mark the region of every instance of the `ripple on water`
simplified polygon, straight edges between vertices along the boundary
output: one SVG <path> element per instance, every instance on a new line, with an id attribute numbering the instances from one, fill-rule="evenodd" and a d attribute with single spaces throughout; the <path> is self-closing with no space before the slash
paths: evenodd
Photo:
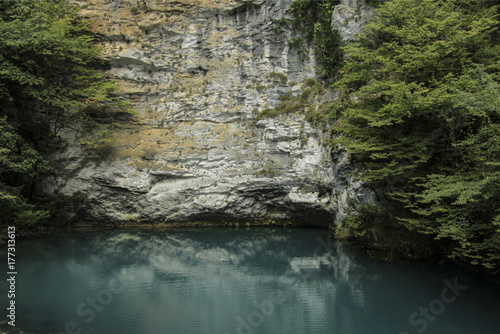
<path id="1" fill-rule="evenodd" d="M 278 230 L 230 231 L 210 230 L 186 232 L 170 232 L 166 235 L 141 232 L 122 232 L 75 234 L 42 242 L 19 241 L 19 272 L 24 273 L 18 277 L 16 298 L 19 304 L 19 325 L 41 334 L 64 332 L 65 323 L 75 321 L 84 333 L 103 334 L 178 334 L 251 333 L 268 334 L 283 333 L 388 334 L 401 332 L 416 333 L 420 327 L 411 326 L 408 317 L 440 296 L 444 279 L 457 277 L 469 287 L 455 302 L 447 305 L 445 311 L 428 324 L 425 334 L 468 333 L 497 334 L 500 327 L 499 285 L 455 268 L 449 269 L 421 263 L 384 263 L 370 259 L 357 251 L 335 244 L 329 255 L 314 256 L 319 237 L 325 239 L 328 235 L 324 231 L 301 229 L 292 231 Z M 77 305 L 109 288 L 114 279 L 126 283 L 123 289 L 112 294 L 112 299 L 87 323 L 88 315 L 82 316 L 76 313 Z M 42 247 L 44 251 L 39 253 L 36 247 Z"/>

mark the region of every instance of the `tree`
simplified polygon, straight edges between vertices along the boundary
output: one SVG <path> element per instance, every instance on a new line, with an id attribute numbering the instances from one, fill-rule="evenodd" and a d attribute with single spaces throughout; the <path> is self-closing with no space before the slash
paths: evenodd
<path id="1" fill-rule="evenodd" d="M 494 32 L 498 24 L 496 7 L 487 5 L 480 1 L 428 0 L 395 0 L 383 3 L 377 10 L 378 18 L 367 25 L 358 40 L 345 47 L 346 59 L 337 87 L 343 92 L 343 118 L 336 123 L 335 130 L 342 135 L 334 140 L 335 144 L 345 146 L 355 159 L 365 163 L 368 171 L 361 177 L 385 190 L 386 195 L 398 209 L 396 215 L 401 223 L 410 230 L 431 235 L 447 246 L 447 255 L 464 264 L 482 265 L 492 270 L 500 266 L 500 145 L 499 47 L 494 42 Z"/>
<path id="2" fill-rule="evenodd" d="M 0 43 L 2 47 L 0 51 L 0 98 L 2 102 L 1 112 L 22 125 L 22 130 L 37 138 L 37 142 L 47 143 L 47 136 L 56 136 L 61 128 L 75 126 L 76 122 L 88 120 L 87 109 L 89 105 L 112 101 L 111 94 L 116 87 L 104 78 L 96 69 L 101 49 L 95 45 L 95 35 L 90 31 L 89 23 L 78 16 L 78 7 L 63 0 L 48 1 L 11 0 L 0 3 Z"/>
<path id="3" fill-rule="evenodd" d="M 44 161 L 41 155 L 23 140 L 14 127 L 8 123 L 5 117 L 0 117 L 0 132 L 2 135 L 0 138 L 0 174 L 3 180 L 12 182 L 12 177 L 18 183 L 28 182 L 32 178 L 41 173 L 46 172 L 49 168 L 48 163 Z M 48 217 L 48 212 L 44 210 L 37 210 L 34 205 L 28 203 L 20 194 L 21 189 L 17 187 L 9 186 L 0 181 L 0 211 L 2 215 L 2 222 L 8 224 L 30 224 L 39 222 Z"/>
<path id="4" fill-rule="evenodd" d="M 116 86 L 104 78 L 98 69 L 101 48 L 97 47 L 94 33 L 90 29 L 89 23 L 78 14 L 79 7 L 64 0 L 2 0 L 0 4 L 0 128 L 2 132 L 0 143 L 0 212 L 4 222 L 20 220 L 16 217 L 30 211 L 34 222 L 46 216 L 46 210 L 35 210 L 33 204 L 28 204 L 34 184 L 38 177 L 49 169 L 49 164 L 41 158 L 51 144 L 56 140 L 61 129 L 66 128 L 83 129 L 93 123 L 90 113 L 111 106 L 124 106 L 112 94 Z"/>

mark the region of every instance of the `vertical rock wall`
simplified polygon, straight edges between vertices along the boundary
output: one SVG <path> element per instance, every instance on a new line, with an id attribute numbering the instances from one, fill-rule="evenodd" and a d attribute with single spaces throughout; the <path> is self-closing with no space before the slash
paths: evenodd
<path id="1" fill-rule="evenodd" d="M 270 220 L 317 224 L 333 223 L 343 216 L 347 198 L 370 200 L 370 193 L 353 181 L 350 172 L 352 168 L 345 153 L 331 155 L 328 130 L 312 127 L 301 113 L 254 121 L 258 111 L 278 105 L 280 96 L 297 94 L 306 79 L 314 77 L 315 61 L 312 52 L 308 60 L 302 60 L 296 51 L 287 45 L 292 33 L 278 21 L 286 16 L 291 0 L 237 1 L 186 0 L 182 1 L 106 1 L 90 0 L 77 2 L 86 8 L 81 12 L 92 20 L 94 29 L 100 33 L 105 46 L 104 58 L 110 66 L 105 74 L 120 84 L 122 97 L 132 102 L 137 114 L 123 118 L 113 114 L 116 127 L 113 141 L 91 150 L 81 146 L 73 133 L 65 132 L 66 147 L 53 155 L 54 174 L 45 181 L 45 190 L 50 192 L 58 190 L 66 194 L 81 191 L 87 193 L 86 218 L 94 220 L 172 222 L 202 220 L 263 221 Z"/>

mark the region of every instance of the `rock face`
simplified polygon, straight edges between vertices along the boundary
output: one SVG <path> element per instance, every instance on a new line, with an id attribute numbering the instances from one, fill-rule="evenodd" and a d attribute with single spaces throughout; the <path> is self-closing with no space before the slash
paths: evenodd
<path id="1" fill-rule="evenodd" d="M 122 97 L 132 102 L 137 114 L 126 120 L 115 119 L 114 141 L 91 150 L 80 145 L 74 133 L 66 132 L 63 137 L 68 143 L 67 147 L 51 156 L 55 172 L 43 184 L 47 192 L 59 191 L 68 195 L 79 190 L 88 194 L 89 200 L 85 207 L 86 217 L 91 220 L 176 222 L 181 221 L 265 221 L 269 220 L 330 225 L 344 216 L 347 197 L 360 201 L 372 201 L 371 192 L 352 180 L 351 172 L 355 167 L 350 164 L 346 153 L 330 151 L 328 131 L 311 126 L 302 114 L 291 114 L 255 121 L 257 112 L 278 105 L 280 96 L 293 95 L 300 91 L 305 80 L 314 77 L 315 60 L 312 53 L 307 61 L 302 61 L 296 51 L 287 45 L 292 33 L 280 25 L 279 20 L 285 17 L 291 0 L 237 1 L 118 1 L 89 0 L 76 2 L 85 6 L 83 13 L 91 18 L 95 29 L 101 34 L 105 45 L 105 60 L 110 64 L 106 74 L 120 85 Z"/>
<path id="2" fill-rule="evenodd" d="M 332 28 L 338 30 L 342 38 L 346 41 L 355 39 L 356 34 L 360 32 L 369 20 L 375 16 L 375 12 L 372 7 L 368 6 L 366 0 L 341 0 L 341 4 L 337 5 L 334 10 L 332 18 Z"/>

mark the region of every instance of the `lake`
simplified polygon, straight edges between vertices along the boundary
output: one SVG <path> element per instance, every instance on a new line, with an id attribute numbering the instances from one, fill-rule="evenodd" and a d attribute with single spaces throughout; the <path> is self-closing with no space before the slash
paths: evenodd
<path id="1" fill-rule="evenodd" d="M 500 283 L 490 278 L 466 272 L 454 266 L 415 261 L 387 262 L 370 258 L 363 252 L 335 241 L 326 231 L 314 229 L 263 229 L 190 229 L 147 231 L 77 232 L 40 239 L 18 241 L 16 248 L 16 329 L 29 333 L 162 334 L 307 333 L 352 334 L 410 334 L 414 333 L 441 334 L 498 334 L 500 330 Z M 1 294 L 7 296 L 7 286 L 3 283 Z M 7 298 L 2 298 L 1 305 L 5 311 Z M 6 249 L 1 248 L 2 256 L 6 263 Z M 1 329 L 9 328 L 3 320 Z"/>

